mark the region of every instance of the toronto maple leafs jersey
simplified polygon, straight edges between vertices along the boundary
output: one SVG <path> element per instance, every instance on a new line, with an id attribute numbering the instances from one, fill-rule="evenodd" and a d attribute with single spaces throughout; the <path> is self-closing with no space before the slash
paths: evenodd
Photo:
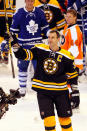
<path id="1" fill-rule="evenodd" d="M 36 46 L 29 50 L 28 50 L 21 48 L 16 52 L 15 51 L 15 56 L 20 59 L 26 60 L 30 60 L 34 59 L 37 60 L 37 66 L 36 68 L 34 78 L 33 76 L 32 88 L 37 91 L 43 91 L 47 92 L 52 91 L 64 91 L 68 89 L 67 86 L 67 81 L 71 84 L 77 84 L 77 78 L 78 74 L 75 68 L 74 63 L 74 57 L 67 51 L 63 49 L 59 48 L 59 50 L 55 52 L 54 53 L 51 49 L 50 51 L 49 45 L 41 44 L 38 45 L 34 45 Z"/>
<path id="2" fill-rule="evenodd" d="M 49 29 L 49 25 L 46 20 L 44 13 L 40 8 L 34 7 L 33 11 L 31 12 L 29 12 L 25 9 L 27 8 L 20 8 L 13 17 L 13 21 L 12 25 L 10 29 L 11 31 L 18 34 L 18 43 L 25 48 L 27 48 L 37 43 L 41 43 L 42 41 L 42 35 L 41 35 L 42 33 L 46 35 L 46 34 Z"/>

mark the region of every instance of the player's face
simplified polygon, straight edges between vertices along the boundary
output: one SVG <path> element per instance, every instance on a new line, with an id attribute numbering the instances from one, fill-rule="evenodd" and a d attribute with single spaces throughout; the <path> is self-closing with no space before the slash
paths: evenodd
<path id="1" fill-rule="evenodd" d="M 58 38 L 56 33 L 55 32 L 53 33 L 49 33 L 48 38 L 48 42 L 49 46 L 52 51 L 57 51 L 59 47 L 58 46 L 59 38 Z"/>
<path id="2" fill-rule="evenodd" d="M 76 18 L 73 14 L 69 13 L 68 12 L 65 16 L 66 21 L 68 25 L 72 25 L 76 23 Z"/>
<path id="3" fill-rule="evenodd" d="M 27 10 L 30 11 L 33 9 L 34 4 L 35 0 L 25 0 Z"/>

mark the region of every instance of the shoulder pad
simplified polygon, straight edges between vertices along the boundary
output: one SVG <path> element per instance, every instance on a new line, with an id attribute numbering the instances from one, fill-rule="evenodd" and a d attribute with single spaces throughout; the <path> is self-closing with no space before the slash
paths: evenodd
<path id="1" fill-rule="evenodd" d="M 71 54 L 72 53 L 66 50 L 62 49 L 58 52 L 60 53 L 66 57 L 73 60 L 75 59 L 73 55 Z"/>
<path id="2" fill-rule="evenodd" d="M 35 47 L 45 49 L 49 49 L 49 45 L 47 45 L 43 43 L 44 44 L 36 44 Z"/>

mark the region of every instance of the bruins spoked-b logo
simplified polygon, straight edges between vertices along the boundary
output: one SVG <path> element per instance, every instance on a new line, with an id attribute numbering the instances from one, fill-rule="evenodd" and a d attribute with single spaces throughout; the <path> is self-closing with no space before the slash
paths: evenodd
<path id="1" fill-rule="evenodd" d="M 52 58 L 48 58 L 44 60 L 44 69 L 47 74 L 53 74 L 58 70 L 58 66 L 57 62 L 53 59 Z"/>
<path id="2" fill-rule="evenodd" d="M 47 22 L 50 23 L 51 22 L 53 18 L 53 14 L 52 11 L 48 10 L 45 10 L 45 14 Z"/>

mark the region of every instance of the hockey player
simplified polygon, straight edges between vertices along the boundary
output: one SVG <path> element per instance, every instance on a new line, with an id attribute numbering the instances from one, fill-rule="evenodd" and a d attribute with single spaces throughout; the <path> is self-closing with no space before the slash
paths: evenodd
<path id="1" fill-rule="evenodd" d="M 5 12 L 7 14 L 9 27 L 11 26 L 13 14 L 14 14 L 16 6 L 16 0 L 0 0 L 0 63 L 2 63 L 2 62 L 6 64 L 8 64 L 8 52 L 9 54 L 8 48 L 4 47 L 4 45 L 5 45 L 7 41 L 5 40 L 6 30 L 7 30 L 6 25 L 6 19 Z M 2 43 L 2 48 L 1 46 Z"/>
<path id="2" fill-rule="evenodd" d="M 42 44 L 37 45 L 29 50 L 26 50 L 21 47 L 17 44 L 13 45 L 13 48 L 15 55 L 18 59 L 26 60 L 30 60 L 34 59 L 37 60 L 37 65 L 33 80 L 32 89 L 37 92 L 38 106 L 39 104 L 40 113 L 41 117 L 44 121 L 44 123 L 45 131 L 56 131 L 55 127 L 56 125 L 55 117 L 54 106 L 55 105 L 57 112 L 62 131 L 73 131 L 71 123 L 70 115 L 71 117 L 72 113 L 69 96 L 67 85 L 67 81 L 71 84 L 72 88 L 72 94 L 70 94 L 71 98 L 71 102 L 72 100 L 76 103 L 74 103 L 74 107 L 77 107 L 79 104 L 79 91 L 77 87 L 77 78 L 78 74 L 74 65 L 74 57 L 67 51 L 60 48 L 60 36 L 58 32 L 53 30 L 52 32 L 51 30 L 48 36 L 48 45 Z"/>
<path id="3" fill-rule="evenodd" d="M 79 27 L 76 23 L 77 18 L 77 14 L 75 10 L 73 9 L 71 9 L 67 11 L 65 17 L 67 24 L 64 29 L 63 32 L 63 34 L 65 38 L 65 43 L 60 47 L 69 51 L 70 51 L 75 58 L 75 61 L 74 59 L 76 67 L 80 70 L 79 71 L 83 69 L 83 42 L 82 33 Z"/>
<path id="4" fill-rule="evenodd" d="M 46 18 L 49 24 L 50 29 L 53 30 L 55 29 L 60 30 L 64 28 L 66 22 L 65 21 L 63 14 L 61 12 L 59 4 L 57 0 L 35 0 L 35 6 L 39 7 L 40 8 L 44 11 Z"/>
<path id="5" fill-rule="evenodd" d="M 20 8 L 15 14 L 13 17 L 13 22 L 10 29 L 12 31 L 10 32 L 17 33 L 18 35 L 18 41 L 19 45 L 20 45 L 25 49 L 29 49 L 35 45 L 37 43 L 42 43 L 42 34 L 47 35 L 47 31 L 49 30 L 49 25 L 46 20 L 44 13 L 40 8 L 34 7 L 34 4 L 35 0 L 25 0 L 25 4 L 26 4 L 24 8 Z M 27 71 L 29 63 L 29 61 L 24 61 L 19 59 L 18 61 L 19 75 L 18 74 L 19 78 L 19 83 L 20 93 L 24 96 L 26 92 L 27 82 Z M 33 59 L 32 63 L 33 61 L 34 69 L 36 63 Z M 28 74 L 29 76 L 29 78 L 31 78 L 30 74 Z"/>
<path id="6" fill-rule="evenodd" d="M 83 71 L 87 70 L 86 69 L 86 52 L 87 38 L 87 0 L 68 0 L 68 8 L 74 8 L 77 12 L 77 23 L 79 26 L 83 34 Z"/>

